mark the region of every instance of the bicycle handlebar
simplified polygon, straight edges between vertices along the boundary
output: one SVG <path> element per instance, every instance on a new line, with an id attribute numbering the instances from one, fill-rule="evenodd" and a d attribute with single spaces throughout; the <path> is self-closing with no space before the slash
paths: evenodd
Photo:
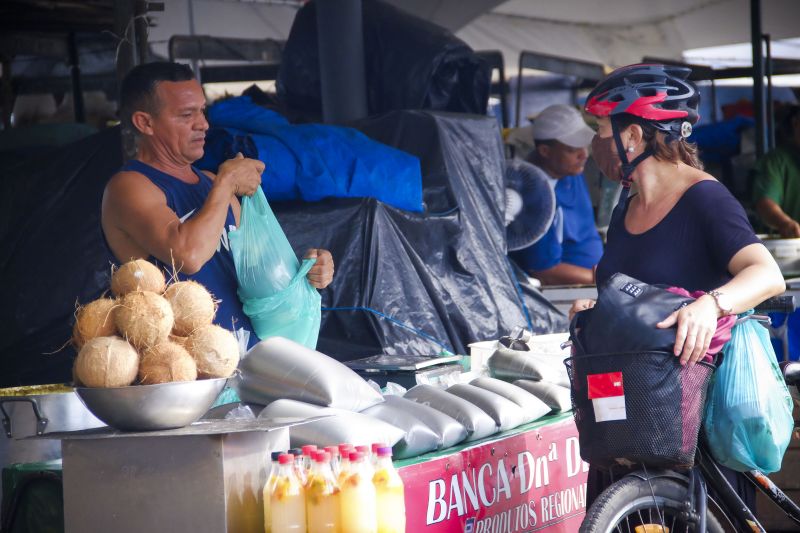
<path id="1" fill-rule="evenodd" d="M 762 313 L 779 312 L 786 313 L 792 313 L 796 308 L 795 297 L 791 295 L 780 295 L 768 299 L 755 307 L 755 313 Z"/>

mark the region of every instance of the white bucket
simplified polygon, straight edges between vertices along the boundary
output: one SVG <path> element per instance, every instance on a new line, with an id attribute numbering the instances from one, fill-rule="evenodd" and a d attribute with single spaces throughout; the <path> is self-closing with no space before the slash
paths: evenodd
<path id="1" fill-rule="evenodd" d="M 485 367 L 489 358 L 496 350 L 498 346 L 498 340 L 492 340 L 490 341 L 481 341 L 468 344 L 470 351 L 470 371 L 479 371 Z"/>

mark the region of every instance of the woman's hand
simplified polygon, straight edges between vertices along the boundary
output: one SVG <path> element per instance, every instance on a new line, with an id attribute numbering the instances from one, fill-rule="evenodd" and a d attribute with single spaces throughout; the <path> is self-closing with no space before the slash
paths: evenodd
<path id="1" fill-rule="evenodd" d="M 334 269 L 334 262 L 331 254 L 328 250 L 322 249 L 310 249 L 305 254 L 304 259 L 316 258 L 316 262 L 309 271 L 307 277 L 311 285 L 318 289 L 323 289 L 329 285 L 333 279 Z"/>
<path id="2" fill-rule="evenodd" d="M 716 330 L 719 310 L 713 296 L 703 295 L 692 303 L 674 312 L 664 320 L 657 324 L 658 328 L 665 329 L 677 324 L 676 341 L 674 347 L 674 354 L 680 357 L 680 365 L 693 365 L 705 355 Z"/>
<path id="3" fill-rule="evenodd" d="M 575 314 L 581 311 L 594 307 L 596 303 L 596 300 L 590 299 L 576 299 L 573 303 L 568 313 L 568 317 L 570 321 L 571 321 Z"/>

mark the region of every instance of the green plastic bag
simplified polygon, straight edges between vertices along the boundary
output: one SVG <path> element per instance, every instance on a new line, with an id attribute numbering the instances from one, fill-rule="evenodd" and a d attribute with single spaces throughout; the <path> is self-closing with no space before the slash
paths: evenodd
<path id="1" fill-rule="evenodd" d="M 731 339 L 723 348 L 723 359 L 713 378 L 708 394 L 704 419 L 704 428 L 712 455 L 716 461 L 734 470 L 741 472 L 756 469 L 768 474 L 780 470 L 783 456 L 790 442 L 794 426 L 792 415 L 793 402 L 777 363 L 767 330 L 753 319 L 737 324 L 732 330 Z"/>
<path id="2" fill-rule="evenodd" d="M 245 313 L 250 319 L 256 334 L 261 340 L 274 336 L 282 336 L 315 350 L 319 332 L 321 312 L 321 298 L 316 289 L 310 285 L 306 276 L 316 260 L 308 259 L 300 263 L 273 213 L 261 188 L 252 197 L 243 197 L 241 216 L 239 228 L 229 232 L 229 239 L 239 286 L 237 291 Z"/>

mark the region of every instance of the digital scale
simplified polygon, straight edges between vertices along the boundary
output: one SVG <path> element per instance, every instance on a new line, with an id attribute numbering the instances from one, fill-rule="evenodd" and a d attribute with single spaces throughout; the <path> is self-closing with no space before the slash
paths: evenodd
<path id="1" fill-rule="evenodd" d="M 419 384 L 428 384 L 435 385 L 451 376 L 457 377 L 463 370 L 459 356 L 425 356 L 403 355 L 388 355 L 382 354 L 345 362 L 343 363 L 365 379 L 374 381 L 382 387 L 386 386 L 387 382 L 393 382 L 408 389 Z"/>

